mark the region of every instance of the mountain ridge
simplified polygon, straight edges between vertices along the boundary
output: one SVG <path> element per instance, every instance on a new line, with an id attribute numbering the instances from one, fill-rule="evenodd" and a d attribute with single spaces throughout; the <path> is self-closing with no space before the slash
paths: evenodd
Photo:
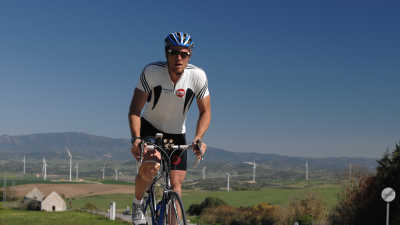
<path id="1" fill-rule="evenodd" d="M 94 135 L 82 132 L 52 132 L 50 133 L 41 133 L 18 135 L 8 135 L 4 134 L 0 136 L 0 153 L 5 156 L 26 154 L 37 155 L 46 155 L 49 157 L 64 157 L 67 146 L 73 154 L 83 158 L 102 158 L 106 154 L 112 154 L 113 159 L 120 160 L 131 160 L 130 147 L 130 139 L 116 138 Z M 215 163 L 222 162 L 239 163 L 256 160 L 257 163 L 265 163 L 270 165 L 271 167 L 284 169 L 289 168 L 304 167 L 305 161 L 311 161 L 314 168 L 320 168 L 333 169 L 344 168 L 350 163 L 373 169 L 376 165 L 376 159 L 359 157 L 326 157 L 317 158 L 294 156 L 289 156 L 272 153 L 240 152 L 234 152 L 219 148 L 209 146 L 207 153 L 205 156 L 206 161 Z M 190 161 L 192 157 L 188 157 Z"/>

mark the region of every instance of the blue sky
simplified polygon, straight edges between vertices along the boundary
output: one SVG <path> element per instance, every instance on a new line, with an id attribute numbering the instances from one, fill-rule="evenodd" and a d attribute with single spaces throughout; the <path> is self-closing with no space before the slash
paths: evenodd
<path id="1" fill-rule="evenodd" d="M 129 138 L 127 116 L 128 106 L 142 68 L 152 61 L 164 60 L 163 39 L 170 31 L 185 31 L 191 33 L 197 45 L 191 62 L 207 71 L 212 99 L 213 119 L 205 140 L 211 146 L 242 152 L 258 152 L 311 157 L 350 156 L 379 157 L 400 140 L 400 106 L 399 102 L 400 64 L 399 2 L 391 1 L 238 1 L 221 2 L 209 1 L 181 4 L 171 1 L 161 3 L 154 1 L 1 1 L 0 6 L 0 118 L 0 134 L 17 135 L 34 133 L 76 131 L 105 136 Z M 196 107 L 192 107 L 188 120 L 188 138 L 192 138 L 197 116 Z"/>

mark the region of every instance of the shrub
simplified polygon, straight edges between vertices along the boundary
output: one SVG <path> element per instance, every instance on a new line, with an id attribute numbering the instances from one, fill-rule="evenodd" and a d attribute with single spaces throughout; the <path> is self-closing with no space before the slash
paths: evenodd
<path id="1" fill-rule="evenodd" d="M 282 211 L 281 220 L 280 218 L 282 224 L 293 224 L 297 221 L 301 225 L 322 224 L 326 224 L 327 214 L 328 210 L 325 204 L 321 199 L 321 198 L 313 194 L 309 194 L 303 199 L 296 199 L 290 202 L 288 207 Z"/>
<path id="2" fill-rule="evenodd" d="M 252 207 L 244 207 L 236 208 L 231 206 L 225 205 L 219 206 L 215 208 L 206 208 L 201 215 L 200 220 L 201 224 L 213 224 L 236 225 L 273 225 L 278 221 L 278 217 L 280 209 L 279 207 L 270 205 L 266 203 L 261 203 L 257 205 Z"/>
<path id="3" fill-rule="evenodd" d="M 228 204 L 224 201 L 218 198 L 211 197 L 207 197 L 201 204 L 193 204 L 189 207 L 188 212 L 191 215 L 199 215 L 207 208 L 215 208 L 222 205 L 226 205 Z"/>
<path id="4" fill-rule="evenodd" d="M 83 206 L 83 209 L 92 210 L 97 210 L 97 208 L 93 203 L 89 202 L 87 203 Z"/>

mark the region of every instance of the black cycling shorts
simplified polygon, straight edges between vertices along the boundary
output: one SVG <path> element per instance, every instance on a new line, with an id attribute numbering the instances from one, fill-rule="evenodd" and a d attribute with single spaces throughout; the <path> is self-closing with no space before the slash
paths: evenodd
<path id="1" fill-rule="evenodd" d="M 165 133 L 157 129 L 149 122 L 142 117 L 141 120 L 141 125 L 140 134 L 142 138 L 148 137 L 149 136 L 153 136 L 153 137 L 158 133 L 163 133 L 163 138 L 171 139 L 173 140 L 173 144 L 178 145 L 186 145 L 186 139 L 185 134 L 171 134 Z M 172 165 L 171 170 L 182 170 L 186 171 L 187 169 L 187 151 L 184 152 L 181 157 L 179 157 L 180 151 L 175 151 L 174 155 L 171 157 L 172 161 Z"/>

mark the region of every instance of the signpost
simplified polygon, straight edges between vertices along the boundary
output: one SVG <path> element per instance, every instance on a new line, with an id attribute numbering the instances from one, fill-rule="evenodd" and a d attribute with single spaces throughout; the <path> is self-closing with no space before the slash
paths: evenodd
<path id="1" fill-rule="evenodd" d="M 386 202 L 387 202 L 387 210 L 386 221 L 386 225 L 389 225 L 389 206 L 390 202 L 394 200 L 395 198 L 395 192 L 392 188 L 388 187 L 387 187 L 382 191 L 381 195 L 382 199 Z"/>

